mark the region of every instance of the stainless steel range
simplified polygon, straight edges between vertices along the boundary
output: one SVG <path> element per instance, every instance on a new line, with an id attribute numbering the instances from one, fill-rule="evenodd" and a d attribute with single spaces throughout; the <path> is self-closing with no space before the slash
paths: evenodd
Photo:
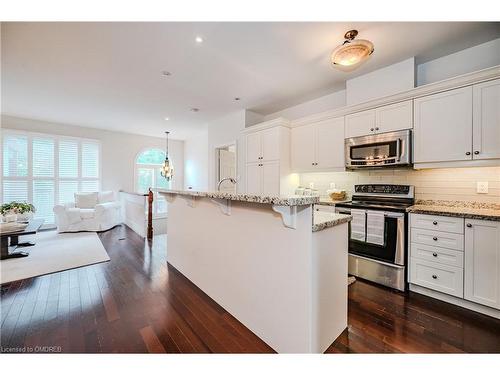
<path id="1" fill-rule="evenodd" d="M 408 225 L 408 216 L 405 209 L 414 204 L 414 187 L 409 185 L 365 184 L 367 185 L 355 185 L 354 193 L 351 202 L 345 202 L 336 205 L 336 212 L 352 214 L 353 218 L 349 226 L 349 274 L 381 284 L 402 291 L 406 290 L 407 282 L 407 257 L 408 242 L 406 236 Z"/>

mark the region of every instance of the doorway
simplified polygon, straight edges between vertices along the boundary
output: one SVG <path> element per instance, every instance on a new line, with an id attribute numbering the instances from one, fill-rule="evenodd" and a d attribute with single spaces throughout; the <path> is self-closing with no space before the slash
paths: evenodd
<path id="1" fill-rule="evenodd" d="M 231 144 L 222 147 L 216 148 L 217 167 L 216 170 L 216 186 L 222 179 L 231 178 L 236 180 L 237 176 L 236 165 L 236 144 Z M 220 187 L 220 191 L 225 192 L 232 193 L 236 193 L 236 184 L 229 181 L 224 181 Z"/>

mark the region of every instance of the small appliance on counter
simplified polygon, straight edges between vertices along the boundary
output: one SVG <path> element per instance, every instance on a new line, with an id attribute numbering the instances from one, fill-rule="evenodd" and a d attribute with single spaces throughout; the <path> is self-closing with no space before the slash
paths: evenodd
<path id="1" fill-rule="evenodd" d="M 407 283 L 408 241 L 406 235 L 408 228 L 408 215 L 405 210 L 414 203 L 414 186 L 406 185 L 367 184 L 363 185 L 355 185 L 352 201 L 335 204 L 335 212 L 349 214 L 354 218 L 349 224 L 349 261 L 348 270 L 349 274 L 402 291 L 406 291 Z"/>

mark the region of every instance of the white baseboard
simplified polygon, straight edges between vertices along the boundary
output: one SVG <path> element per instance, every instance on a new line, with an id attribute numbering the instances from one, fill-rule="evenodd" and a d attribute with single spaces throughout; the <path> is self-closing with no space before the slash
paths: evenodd
<path id="1" fill-rule="evenodd" d="M 413 284 L 410 284 L 409 287 L 410 291 L 425 295 L 434 298 L 477 312 L 490 316 L 497 319 L 500 319 L 500 310 L 498 310 L 469 301 L 449 295 Z"/>

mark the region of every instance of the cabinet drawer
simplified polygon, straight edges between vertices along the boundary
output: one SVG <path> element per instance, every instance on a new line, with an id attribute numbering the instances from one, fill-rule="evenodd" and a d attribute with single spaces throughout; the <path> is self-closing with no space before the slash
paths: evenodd
<path id="1" fill-rule="evenodd" d="M 464 253 L 459 251 L 442 248 L 421 244 L 415 243 L 411 243 L 410 253 L 411 251 L 411 257 L 420 259 L 425 260 L 429 262 L 443 264 L 452 266 L 460 268 L 463 268 L 464 258 Z"/>
<path id="2" fill-rule="evenodd" d="M 315 204 L 314 207 L 315 211 L 322 212 L 326 212 L 335 213 L 335 206 L 331 205 L 327 205 Z"/>
<path id="3" fill-rule="evenodd" d="M 464 219 L 460 218 L 450 217 L 434 215 L 414 214 L 410 214 L 410 224 L 411 228 L 418 228 L 425 229 L 448 232 L 462 234 L 464 233 Z"/>
<path id="4" fill-rule="evenodd" d="M 411 242 L 414 243 L 446 248 L 461 251 L 463 251 L 464 247 L 464 235 L 460 234 L 444 232 L 428 230 L 416 228 L 411 228 Z"/>
<path id="5" fill-rule="evenodd" d="M 410 282 L 418 285 L 444 293 L 458 297 L 463 298 L 463 269 L 461 268 L 434 263 L 412 257 L 410 260 L 411 265 L 410 274 Z"/>

